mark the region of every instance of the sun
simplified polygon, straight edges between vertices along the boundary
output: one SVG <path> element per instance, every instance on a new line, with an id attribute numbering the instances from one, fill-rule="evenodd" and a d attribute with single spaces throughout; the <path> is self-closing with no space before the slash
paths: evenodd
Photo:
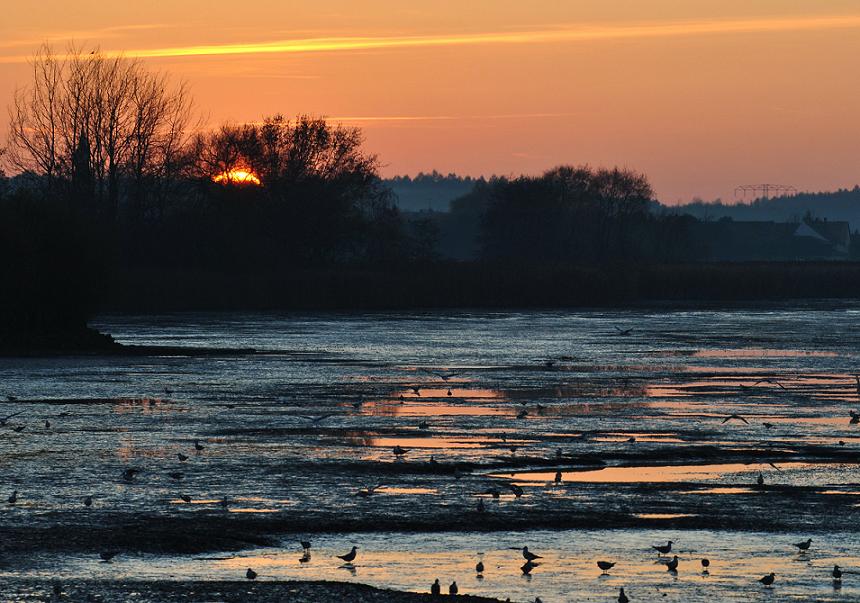
<path id="1" fill-rule="evenodd" d="M 261 185 L 261 181 L 257 175 L 249 168 L 239 168 L 237 167 L 221 173 L 213 177 L 213 181 L 217 183 L 243 184 L 256 185 Z"/>

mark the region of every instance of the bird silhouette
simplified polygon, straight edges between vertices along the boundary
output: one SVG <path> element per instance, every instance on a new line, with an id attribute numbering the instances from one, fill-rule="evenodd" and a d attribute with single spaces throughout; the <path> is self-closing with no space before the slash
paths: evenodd
<path id="1" fill-rule="evenodd" d="M 672 549 L 673 541 L 669 540 L 666 545 L 652 545 L 652 548 L 656 550 L 660 554 L 668 554 Z"/>
<path id="2" fill-rule="evenodd" d="M 759 473 L 756 480 L 758 486 L 763 486 L 765 482 L 764 478 L 761 472 L 759 472 Z"/>
<path id="3" fill-rule="evenodd" d="M 629 599 L 626 595 L 624 589 L 625 588 L 620 588 L 619 593 L 618 599 L 618 603 L 629 603 Z"/>
<path id="4" fill-rule="evenodd" d="M 521 570 L 524 575 L 528 576 L 534 568 L 539 566 L 541 564 L 529 560 L 521 566 Z"/>
<path id="5" fill-rule="evenodd" d="M 110 563 L 115 556 L 119 554 L 119 551 L 102 551 L 99 555 L 103 562 Z"/>
<path id="6" fill-rule="evenodd" d="M 771 573 L 759 579 L 759 582 L 763 584 L 765 586 L 770 586 L 774 583 L 775 579 L 775 573 Z"/>
<path id="7" fill-rule="evenodd" d="M 554 478 L 554 483 L 558 484 L 562 482 L 562 476 L 563 478 L 561 471 L 557 471 Z"/>
<path id="8" fill-rule="evenodd" d="M 357 553 L 357 546 L 353 546 L 350 552 L 344 555 L 338 555 L 337 557 L 341 559 L 346 563 L 350 563 L 356 559 Z"/>
<path id="9" fill-rule="evenodd" d="M 123 471 L 122 476 L 123 480 L 129 482 L 133 480 L 136 474 L 140 472 L 140 470 L 135 468 L 128 468 Z"/>
<path id="10" fill-rule="evenodd" d="M 476 564 L 475 569 L 477 574 L 479 575 L 483 574 L 485 568 L 483 563 L 484 562 L 480 561 Z"/>
<path id="11" fill-rule="evenodd" d="M 23 411 L 18 411 L 2 418 L 0 418 L 0 426 L 6 426 L 7 422 L 12 418 L 21 414 L 25 411 L 21 410 Z"/>
<path id="12" fill-rule="evenodd" d="M 672 572 L 676 571 L 678 567 L 679 561 L 679 560 L 676 554 L 672 560 L 671 560 L 666 563 L 667 567 L 667 571 Z"/>
<path id="13" fill-rule="evenodd" d="M 617 335 L 622 336 L 627 336 L 631 334 L 634 329 L 633 328 L 621 329 L 620 327 L 616 326 L 615 325 L 616 332 L 617 330 Z"/>
<path id="14" fill-rule="evenodd" d="M 613 562 L 603 561 L 601 560 L 597 562 L 597 566 L 601 569 L 604 574 L 609 573 L 607 572 L 617 564 Z"/>
<path id="15" fill-rule="evenodd" d="M 177 454 L 177 457 L 180 462 L 184 462 L 188 460 L 189 457 L 180 452 L 180 453 Z"/>
<path id="16" fill-rule="evenodd" d="M 409 452 L 409 450 L 397 445 L 393 448 L 393 452 L 396 457 L 401 457 L 405 455 Z"/>
<path id="17" fill-rule="evenodd" d="M 511 483 L 507 485 L 508 487 L 512 492 L 515 496 L 517 498 L 521 497 L 524 493 L 524 492 L 523 488 L 516 484 Z"/>
<path id="18" fill-rule="evenodd" d="M 186 503 L 190 503 L 192 499 L 191 498 L 190 496 L 186 495 L 180 495 L 181 500 L 182 500 Z"/>
<path id="19" fill-rule="evenodd" d="M 301 546 L 302 546 L 304 551 L 309 551 L 311 547 L 311 542 L 309 541 L 300 541 Z"/>
<path id="20" fill-rule="evenodd" d="M 810 538 L 803 542 L 795 543 L 794 546 L 796 547 L 802 552 L 808 551 L 810 547 L 812 542 L 812 538 Z"/>
<path id="21" fill-rule="evenodd" d="M 459 590 L 456 581 L 453 581 L 449 587 L 449 594 L 453 596 L 458 594 Z"/>
<path id="22" fill-rule="evenodd" d="M 833 571 L 832 572 L 832 576 L 835 582 L 836 581 L 841 581 L 843 573 L 838 565 L 834 565 Z"/>
<path id="23" fill-rule="evenodd" d="M 704 569 L 704 571 L 708 571 L 709 565 L 710 567 L 710 562 L 708 558 L 704 558 L 701 560 L 701 564 Z"/>
<path id="24" fill-rule="evenodd" d="M 439 581 L 438 577 L 431 586 L 431 595 L 440 595 L 441 593 L 441 586 L 439 582 Z"/>
<path id="25" fill-rule="evenodd" d="M 200 445 L 199 440 L 194 440 L 194 449 L 199 452 L 201 451 L 205 448 L 201 443 Z"/>
<path id="26" fill-rule="evenodd" d="M 248 568 L 246 572 L 246 579 L 251 580 L 255 580 L 258 576 L 257 572 L 250 568 Z"/>
<path id="27" fill-rule="evenodd" d="M 749 423 L 745 418 L 738 414 L 734 413 L 725 418 L 722 422 L 722 424 L 724 424 L 731 420 L 737 420 L 741 421 L 746 424 L 750 424 Z"/>
<path id="28" fill-rule="evenodd" d="M 87 507 L 91 507 L 93 503 L 93 497 L 89 495 L 84 498 L 84 500 L 83 504 Z"/>
<path id="29" fill-rule="evenodd" d="M 851 417 L 849 423 L 852 424 L 856 424 L 860 423 L 860 412 L 854 411 L 849 411 L 850 417 Z"/>
<path id="30" fill-rule="evenodd" d="M 18 491 L 14 490 L 12 494 L 8 497 L 8 503 L 11 505 L 15 505 L 18 499 Z"/>
<path id="31" fill-rule="evenodd" d="M 541 559 L 542 557 L 533 553 L 529 552 L 528 546 L 524 546 L 522 549 L 522 556 L 528 561 L 533 561 L 536 559 Z"/>

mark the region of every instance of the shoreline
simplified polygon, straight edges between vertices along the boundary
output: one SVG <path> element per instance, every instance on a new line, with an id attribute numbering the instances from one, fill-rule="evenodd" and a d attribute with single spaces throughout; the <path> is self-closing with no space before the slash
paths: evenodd
<path id="1" fill-rule="evenodd" d="M 69 580 L 26 578 L 0 578 L 0 590 L 7 601 L 31 601 L 35 597 L 50 601 L 119 601 L 132 599 L 139 603 L 209 602 L 214 600 L 232 603 L 243 603 L 248 601 L 277 603 L 283 601 L 298 603 L 342 603 L 346 601 L 361 603 L 387 602 L 396 603 L 412 603 L 421 601 L 452 600 L 450 596 L 437 597 L 427 594 L 381 589 L 358 583 L 319 581 L 227 581 L 107 580 L 73 579 Z M 459 594 L 455 599 L 467 603 L 499 603 L 498 599 Z"/>

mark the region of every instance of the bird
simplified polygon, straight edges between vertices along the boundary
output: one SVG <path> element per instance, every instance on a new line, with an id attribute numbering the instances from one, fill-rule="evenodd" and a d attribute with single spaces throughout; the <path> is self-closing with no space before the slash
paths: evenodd
<path id="1" fill-rule="evenodd" d="M 768 379 L 764 379 L 757 381 L 754 385 L 754 387 L 759 385 L 761 383 L 765 383 L 769 384 L 776 385 L 782 389 L 785 390 L 786 388 L 779 382 L 773 379 L 767 378 Z"/>
<path id="2" fill-rule="evenodd" d="M 248 568 L 246 572 L 246 578 L 249 580 L 254 580 L 257 578 L 258 574 L 253 569 L 249 568 Z"/>
<path id="3" fill-rule="evenodd" d="M 609 570 L 617 564 L 613 562 L 603 561 L 602 560 L 597 562 L 597 566 L 601 569 L 604 574 L 608 573 Z"/>
<path id="4" fill-rule="evenodd" d="M 812 542 L 812 538 L 810 538 L 803 542 L 795 543 L 794 546 L 796 547 L 802 552 L 808 551 L 810 547 Z"/>
<path id="5" fill-rule="evenodd" d="M 615 327 L 616 331 L 619 336 L 627 336 L 631 334 L 633 330 L 633 328 L 621 329 L 620 327 L 616 326 Z"/>
<path id="6" fill-rule="evenodd" d="M 18 497 L 18 491 L 14 490 L 12 494 L 8 497 L 8 502 L 11 506 L 12 505 L 16 504 Z"/>
<path id="7" fill-rule="evenodd" d="M 482 561 L 480 561 L 475 565 L 476 574 L 480 575 L 483 574 L 485 567 Z"/>
<path id="8" fill-rule="evenodd" d="M 420 396 L 420 388 L 415 386 L 409 387 L 416 396 Z"/>
<path id="9" fill-rule="evenodd" d="M 849 411 L 851 418 L 849 422 L 851 424 L 856 424 L 860 423 L 860 412 L 854 411 Z"/>
<path id="10" fill-rule="evenodd" d="M 393 452 L 396 457 L 400 457 L 403 456 L 409 452 L 410 451 L 398 445 L 397 445 L 393 448 Z"/>
<path id="11" fill-rule="evenodd" d="M 302 546 L 304 551 L 309 551 L 311 547 L 311 542 L 309 541 L 300 541 L 301 546 Z"/>
<path id="12" fill-rule="evenodd" d="M 835 564 L 832 572 L 832 576 L 835 582 L 836 581 L 841 581 L 843 573 L 839 566 Z"/>
<path id="13" fill-rule="evenodd" d="M 678 555 L 675 555 L 672 560 L 671 560 L 666 563 L 667 567 L 667 571 L 672 572 L 676 571 L 678 566 L 679 560 L 677 556 Z"/>
<path id="14" fill-rule="evenodd" d="M 353 546 L 350 552 L 344 555 L 338 555 L 337 557 L 341 559 L 346 563 L 350 563 L 356 559 L 357 553 L 357 546 Z"/>
<path id="15" fill-rule="evenodd" d="M 746 424 L 750 424 L 749 423 L 745 418 L 738 414 L 734 413 L 725 418 L 722 422 L 722 424 L 724 424 L 731 420 L 739 420 Z"/>
<path id="16" fill-rule="evenodd" d="M 189 457 L 180 452 L 180 453 L 177 454 L 177 457 L 180 462 L 184 462 L 188 460 Z"/>
<path id="17" fill-rule="evenodd" d="M 122 474 L 122 478 L 126 481 L 132 481 L 136 474 L 140 472 L 140 470 L 133 468 L 126 468 Z"/>
<path id="18" fill-rule="evenodd" d="M 532 570 L 541 564 L 532 561 L 528 561 L 520 568 L 523 574 L 528 576 Z"/>
<path id="19" fill-rule="evenodd" d="M 181 500 L 182 500 L 186 503 L 190 503 L 191 501 L 191 497 L 187 495 L 180 495 Z"/>
<path id="20" fill-rule="evenodd" d="M 708 571 L 709 565 L 710 567 L 710 562 L 708 558 L 704 558 L 701 560 L 701 564 L 704 569 L 704 571 Z"/>
<path id="21" fill-rule="evenodd" d="M 85 507 L 91 507 L 93 503 L 93 499 L 91 495 L 87 495 L 84 499 L 83 503 Z"/>
<path id="22" fill-rule="evenodd" d="M 439 581 L 438 577 L 431 586 L 431 595 L 440 595 L 441 593 L 441 586 L 439 582 Z"/>
<path id="23" fill-rule="evenodd" d="M 529 562 L 542 558 L 541 556 L 530 552 L 527 546 L 524 546 L 522 550 L 522 556 Z"/>
<path id="24" fill-rule="evenodd" d="M 197 452 L 202 451 L 204 448 L 204 446 L 199 443 L 199 440 L 195 440 L 194 443 L 194 447 Z"/>
<path id="25" fill-rule="evenodd" d="M 168 476 L 175 480 L 181 480 L 183 477 L 183 473 L 179 472 L 172 472 L 168 473 Z"/>
<path id="26" fill-rule="evenodd" d="M 759 472 L 759 473 L 756 480 L 757 481 L 757 485 L 762 486 L 764 485 L 765 481 L 763 476 L 761 472 Z"/>
<path id="27" fill-rule="evenodd" d="M 10 419 L 21 414 L 23 414 L 23 410 L 11 414 L 6 416 L 2 418 L 0 418 L 0 426 L 5 426 Z"/>
<path id="28" fill-rule="evenodd" d="M 636 442 L 636 438 L 632 436 L 625 441 L 628 443 L 634 443 Z"/>
<path id="29" fill-rule="evenodd" d="M 672 549 L 673 541 L 669 540 L 666 545 L 652 545 L 652 548 L 656 550 L 660 554 L 668 554 Z"/>
<path id="30" fill-rule="evenodd" d="M 117 555 L 119 554 L 119 551 L 102 551 L 99 555 L 103 562 L 108 563 Z"/>
<path id="31" fill-rule="evenodd" d="M 562 475 L 561 471 L 557 471 L 554 478 L 554 482 L 557 484 L 561 483 L 562 481 Z"/>
<path id="32" fill-rule="evenodd" d="M 625 588 L 620 588 L 619 593 L 618 599 L 618 603 L 629 603 L 629 599 L 626 595 L 624 589 Z"/>
<path id="33" fill-rule="evenodd" d="M 759 579 L 759 583 L 760 582 L 765 586 L 770 586 L 774 583 L 775 579 L 775 575 L 773 572 Z"/>
<path id="34" fill-rule="evenodd" d="M 51 425 L 50 421 L 47 418 L 45 421 L 45 427 L 46 429 L 50 429 Z"/>
<path id="35" fill-rule="evenodd" d="M 22 425 L 24 424 L 14 427 L 13 430 L 17 433 L 21 433 L 25 428 L 26 430 L 26 425 Z"/>
<path id="36" fill-rule="evenodd" d="M 518 419 L 523 419 L 527 417 L 529 413 L 528 412 L 526 409 L 524 409 L 518 413 L 517 416 Z"/>
<path id="37" fill-rule="evenodd" d="M 510 483 L 512 484 L 508 484 L 508 488 L 512 491 L 516 498 L 517 498 L 521 497 L 524 493 L 524 492 L 523 488 L 516 484 Z"/>
<path id="38" fill-rule="evenodd" d="M 420 430 L 428 430 L 429 428 L 429 423 L 425 420 L 424 420 L 419 423 L 418 428 Z"/>
<path id="39" fill-rule="evenodd" d="M 374 486 L 368 486 L 359 490 L 356 494 L 356 496 L 363 497 L 369 497 L 375 494 L 378 489 L 385 484 L 378 484 Z"/>
<path id="40" fill-rule="evenodd" d="M 456 581 L 453 581 L 449 587 L 449 594 L 453 596 L 458 594 L 458 587 Z"/>

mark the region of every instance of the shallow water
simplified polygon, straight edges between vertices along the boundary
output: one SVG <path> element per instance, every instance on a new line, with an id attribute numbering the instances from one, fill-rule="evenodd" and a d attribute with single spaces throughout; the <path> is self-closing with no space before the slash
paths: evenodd
<path id="1" fill-rule="evenodd" d="M 830 576 L 834 565 L 860 573 L 860 544 L 854 534 L 836 533 L 814 538 L 809 553 L 800 554 L 792 543 L 806 540 L 808 535 L 701 531 L 610 530 L 538 531 L 521 532 L 467 533 L 458 535 L 431 533 L 332 534 L 313 538 L 310 560 L 303 563 L 301 546 L 295 541 L 284 542 L 284 548 L 260 549 L 237 555 L 206 555 L 190 557 L 119 556 L 108 564 L 95 557 L 71 556 L 54 562 L 43 560 L 54 569 L 26 571 L 23 575 L 66 578 L 239 580 L 250 566 L 257 572 L 260 580 L 327 580 L 352 581 L 416 592 L 429 592 L 430 585 L 437 577 L 445 588 L 456 579 L 461 593 L 532 602 L 538 596 L 544 601 L 614 601 L 621 586 L 633 601 L 784 601 L 788 600 L 855 601 L 860 597 L 860 575 L 845 573 L 842 584 L 835 586 Z M 680 562 L 677 573 L 670 573 L 651 546 L 672 540 Z M 528 576 L 523 573 L 522 545 L 543 557 Z M 334 556 L 346 553 L 354 543 L 361 548 L 354 563 L 345 564 Z M 772 571 L 778 576 L 773 588 L 764 588 L 757 580 Z M 596 565 L 598 559 L 617 563 L 605 576 Z M 486 566 L 481 578 L 477 577 L 474 567 L 479 560 Z M 709 573 L 703 573 L 702 558 L 710 560 Z"/>
<path id="2" fill-rule="evenodd" d="M 464 592 L 524 596 L 533 585 L 557 583 L 560 590 L 535 590 L 542 598 L 604 596 L 623 583 L 618 577 L 596 579 L 587 550 L 626 559 L 624 549 L 667 538 L 664 530 L 699 528 L 761 529 L 772 532 L 765 540 L 735 532 L 704 531 L 694 545 L 720 557 L 721 572 L 706 579 L 683 572 L 670 582 L 658 570 L 654 585 L 678 600 L 726 600 L 733 596 L 770 597 L 742 580 L 743 559 L 752 556 L 769 561 L 784 580 L 778 596 L 853 597 L 849 580 L 838 593 L 816 574 L 839 554 L 850 564 L 857 552 L 843 548 L 858 529 L 854 514 L 860 507 L 860 426 L 849 422 L 849 411 L 860 407 L 855 374 L 860 366 L 860 304 L 818 304 L 719 311 L 483 312 L 341 315 L 176 315 L 156 317 L 101 317 L 94 325 L 125 343 L 261 350 L 262 354 L 206 357 L 155 356 L 0 359 L 0 395 L 19 399 L 0 403 L 0 416 L 24 411 L 0 428 L 0 472 L 3 489 L 19 491 L 17 504 L 0 507 L 0 520 L 5 526 L 99 525 L 125 515 L 198 519 L 219 516 L 271 518 L 300 530 L 338 520 L 368 529 L 394 521 L 424 529 L 570 525 L 607 528 L 590 532 L 420 537 L 368 533 L 356 538 L 374 543 L 354 579 L 378 585 L 417 589 L 427 582 L 429 568 L 450 565 L 449 575 L 464 575 Z M 436 541 L 458 550 L 475 541 L 495 563 L 509 567 L 494 539 L 534 541 L 564 563 L 542 565 L 528 584 L 514 571 L 509 581 L 471 583 L 468 570 L 475 562 L 431 548 Z M 818 533 L 833 549 L 810 565 L 782 559 L 782 548 L 765 546 L 786 530 Z M 165 563 L 181 578 L 236 569 L 172 558 L 143 557 L 113 565 L 132 575 L 158 575 Z M 289 552 L 275 575 L 353 579 L 348 573 L 314 563 L 292 567 L 298 556 Z M 631 594 L 650 587 L 653 559 L 624 561 Z M 392 571 L 381 554 L 394 548 L 421 567 Z M 73 557 L 49 561 L 73 572 L 108 571 Z M 340 548 L 349 537 L 314 536 L 320 547 Z M 129 466 L 141 470 L 131 481 L 121 477 Z M 93 507 L 82 507 L 86 495 L 94 496 Z M 479 499 L 487 512 L 475 515 Z M 368 487 L 373 496 L 355 496 Z M 615 328 L 634 330 L 621 337 Z"/>

